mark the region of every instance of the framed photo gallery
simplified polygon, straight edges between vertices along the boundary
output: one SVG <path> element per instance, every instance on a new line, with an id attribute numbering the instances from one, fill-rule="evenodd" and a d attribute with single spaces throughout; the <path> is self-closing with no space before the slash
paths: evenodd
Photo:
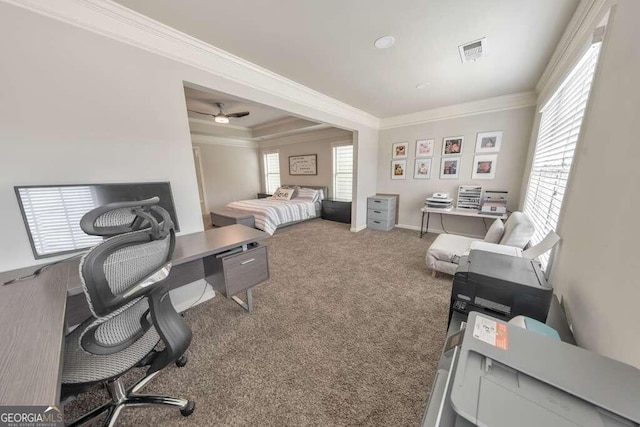
<path id="1" fill-rule="evenodd" d="M 414 151 L 413 174 L 413 179 L 431 179 L 434 160 L 433 156 L 436 151 L 435 139 L 417 139 L 415 143 L 415 150 L 410 150 L 410 142 L 397 142 L 392 144 L 391 179 L 396 180 L 406 180 L 408 163 L 410 151 Z M 475 180 L 486 180 L 495 179 L 498 157 L 502 143 L 503 131 L 477 132 L 475 144 L 474 157 L 471 178 Z M 465 146 L 465 136 L 450 136 L 443 138 L 441 150 L 440 169 L 439 179 L 460 179 L 462 154 Z"/>

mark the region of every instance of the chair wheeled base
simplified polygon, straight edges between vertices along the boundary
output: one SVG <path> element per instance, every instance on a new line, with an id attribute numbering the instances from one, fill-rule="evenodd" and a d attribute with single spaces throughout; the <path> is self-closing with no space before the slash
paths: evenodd
<path id="1" fill-rule="evenodd" d="M 156 371 L 144 377 L 128 389 L 125 389 L 124 384 L 121 377 L 108 381 L 104 383 L 105 387 L 109 394 L 111 400 L 105 404 L 91 411 L 69 424 L 69 427 L 82 425 L 101 416 L 106 413 L 101 425 L 111 427 L 115 425 L 118 417 L 123 408 L 128 407 L 156 405 L 174 406 L 180 409 L 180 413 L 185 417 L 191 415 L 194 411 L 196 403 L 192 400 L 188 400 L 166 396 L 137 394 L 138 392 L 148 384 L 161 371 Z M 186 357 L 182 356 L 175 364 L 180 367 L 186 365 Z"/>

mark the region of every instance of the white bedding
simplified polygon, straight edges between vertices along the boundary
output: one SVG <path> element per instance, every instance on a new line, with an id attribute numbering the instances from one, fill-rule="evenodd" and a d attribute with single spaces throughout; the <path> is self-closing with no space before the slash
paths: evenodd
<path id="1" fill-rule="evenodd" d="M 279 225 L 291 222 L 304 220 L 316 217 L 315 203 L 307 200 L 276 200 L 269 197 L 267 198 L 241 201 L 231 202 L 225 207 L 228 209 L 254 215 L 256 228 L 262 230 L 271 235 L 273 234 Z"/>

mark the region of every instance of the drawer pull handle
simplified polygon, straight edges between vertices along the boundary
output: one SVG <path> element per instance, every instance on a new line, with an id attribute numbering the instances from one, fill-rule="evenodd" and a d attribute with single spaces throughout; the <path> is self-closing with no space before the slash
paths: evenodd
<path id="1" fill-rule="evenodd" d="M 255 258 L 253 258 L 242 262 L 241 265 L 245 265 L 255 261 Z"/>
<path id="2" fill-rule="evenodd" d="M 379 200 L 374 200 L 375 203 L 381 203 L 381 201 Z"/>
<path id="3" fill-rule="evenodd" d="M 381 211 L 374 211 L 374 213 L 378 213 L 377 214 L 381 213 Z"/>
<path id="4" fill-rule="evenodd" d="M 378 224 L 382 223 L 379 221 L 374 221 L 374 223 Z"/>

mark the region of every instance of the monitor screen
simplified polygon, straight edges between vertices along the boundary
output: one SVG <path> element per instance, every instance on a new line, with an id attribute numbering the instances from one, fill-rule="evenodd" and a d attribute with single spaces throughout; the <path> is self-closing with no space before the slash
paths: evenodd
<path id="1" fill-rule="evenodd" d="M 148 183 L 100 184 L 72 185 L 20 186 L 14 187 L 35 258 L 39 259 L 84 250 L 101 242 L 103 237 L 86 235 L 80 228 L 80 220 L 85 213 L 102 205 L 113 202 L 141 200 L 156 196 L 160 198 L 159 206 L 168 211 L 174 223 L 176 231 L 180 231 L 173 201 L 170 183 L 166 182 Z"/>

